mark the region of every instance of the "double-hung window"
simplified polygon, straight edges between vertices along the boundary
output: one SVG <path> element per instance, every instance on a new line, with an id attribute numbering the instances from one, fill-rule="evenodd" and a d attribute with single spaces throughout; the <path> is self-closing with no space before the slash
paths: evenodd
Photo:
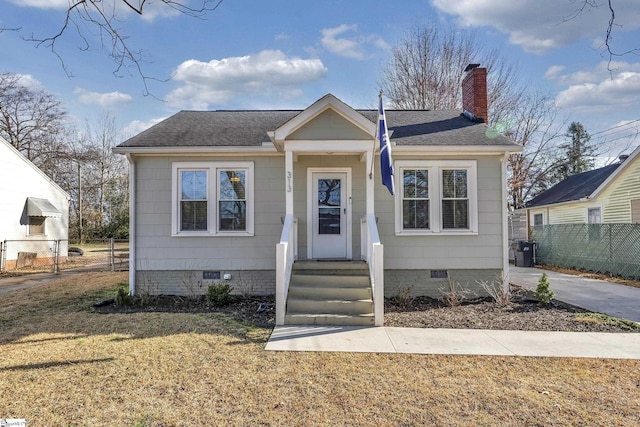
<path id="1" fill-rule="evenodd" d="M 173 207 L 172 212 L 172 236 L 253 235 L 253 162 L 174 162 L 172 168 Z"/>
<path id="2" fill-rule="evenodd" d="M 401 235 L 442 234 L 477 234 L 478 226 L 477 203 L 477 184 L 476 161 L 454 161 L 400 160 L 395 162 L 397 179 L 396 188 L 401 188 L 396 193 L 396 234 Z"/>

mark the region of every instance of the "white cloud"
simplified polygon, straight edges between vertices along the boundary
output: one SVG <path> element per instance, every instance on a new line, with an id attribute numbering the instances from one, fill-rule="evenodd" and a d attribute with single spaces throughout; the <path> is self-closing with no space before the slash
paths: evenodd
<path id="1" fill-rule="evenodd" d="M 18 82 L 23 86 L 34 90 L 39 90 L 43 89 L 43 87 L 40 81 L 39 81 L 31 75 L 29 74 L 15 74 L 18 78 Z"/>
<path id="2" fill-rule="evenodd" d="M 266 50 L 254 55 L 226 58 L 204 62 L 192 59 L 181 63 L 174 72 L 172 80 L 181 82 L 181 86 L 171 91 L 167 96 L 168 105 L 183 108 L 207 109 L 209 105 L 224 104 L 237 97 L 265 97 L 274 96 L 290 98 L 301 94 L 300 85 L 320 80 L 326 76 L 328 70 L 319 59 L 303 59 L 295 57 L 288 57 L 280 50 Z"/>
<path id="3" fill-rule="evenodd" d="M 67 9 L 69 6 L 69 0 L 9 0 L 14 4 L 18 6 L 27 7 L 33 7 L 43 9 Z"/>
<path id="4" fill-rule="evenodd" d="M 614 74 L 613 76 L 595 81 L 576 83 L 571 85 L 556 96 L 556 104 L 561 107 L 576 111 L 605 111 L 614 109 L 627 109 L 632 106 L 636 107 L 640 107 L 640 72 L 632 71 L 624 71 Z"/>
<path id="5" fill-rule="evenodd" d="M 323 47 L 330 52 L 345 57 L 362 60 L 367 58 L 367 46 L 373 46 L 379 49 L 389 49 L 389 45 L 379 36 L 375 34 L 365 35 L 360 35 L 349 37 L 343 37 L 344 34 L 350 32 L 357 32 L 357 25 L 352 25 L 343 24 L 337 27 L 321 29 L 322 36 L 320 42 Z"/>
<path id="6" fill-rule="evenodd" d="M 131 95 L 118 92 L 101 93 L 93 92 L 80 88 L 76 88 L 74 92 L 78 97 L 79 102 L 84 104 L 97 105 L 103 107 L 107 107 L 123 103 L 127 103 L 133 101 L 133 97 Z"/>
<path id="7" fill-rule="evenodd" d="M 557 1 L 522 0 L 515 1 L 495 0 L 432 0 L 433 5 L 442 12 L 457 17 L 458 23 L 463 26 L 476 27 L 488 26 L 493 27 L 509 35 L 509 41 L 532 53 L 543 53 L 558 47 L 568 45 L 583 38 L 594 39 L 603 35 L 609 20 L 609 11 L 602 1 L 597 8 L 587 8 L 580 14 L 579 9 L 584 2 L 567 0 Z M 637 0 L 619 0 L 615 3 L 616 13 L 616 31 L 634 30 L 640 27 L 640 9 L 637 4 Z"/>
<path id="8" fill-rule="evenodd" d="M 86 7 L 99 9 L 106 17 L 115 16 L 121 17 L 135 12 L 121 0 L 102 0 L 97 2 L 88 2 Z M 171 7 L 161 1 L 145 2 L 142 12 L 141 18 L 147 21 L 152 21 L 158 17 L 166 17 L 180 15 L 180 11 L 173 7 Z M 8 0 L 13 4 L 23 7 L 30 7 L 49 10 L 50 9 L 65 10 L 70 7 L 70 0 Z M 132 2 L 133 7 L 138 7 L 137 2 Z M 75 0 L 74 4 L 79 2 Z"/>
<path id="9" fill-rule="evenodd" d="M 157 118 L 146 121 L 135 120 L 131 122 L 123 128 L 122 133 L 127 138 L 134 136 L 140 133 L 154 125 L 166 119 L 166 116 L 161 118 Z"/>

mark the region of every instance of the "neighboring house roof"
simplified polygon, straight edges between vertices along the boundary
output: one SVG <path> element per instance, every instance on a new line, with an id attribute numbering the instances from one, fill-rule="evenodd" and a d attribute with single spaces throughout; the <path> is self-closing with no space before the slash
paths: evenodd
<path id="1" fill-rule="evenodd" d="M 528 208 L 565 202 L 581 200 L 590 196 L 596 191 L 604 181 L 616 171 L 621 164 L 617 163 L 597 169 L 570 176 L 534 198 L 526 204 Z"/>
<path id="2" fill-rule="evenodd" d="M 39 174 L 51 185 L 57 190 L 63 194 L 69 200 L 71 199 L 71 195 L 61 187 L 40 169 L 28 159 L 18 150 L 14 146 L 1 136 L 0 137 L 0 143 L 5 144 L 9 149 L 15 153 L 17 157 L 21 159 L 22 161 Z"/>
<path id="3" fill-rule="evenodd" d="M 126 152 L 128 148 L 179 147 L 222 147 L 261 146 L 270 140 L 267 133 L 277 129 L 304 111 L 302 110 L 252 110 L 227 111 L 181 111 L 119 145 L 117 152 Z M 460 111 L 452 110 L 431 111 L 427 110 L 386 110 L 387 125 L 391 135 L 391 141 L 397 145 L 416 146 L 495 146 L 519 148 L 508 138 L 502 135 L 488 136 L 487 125 L 469 120 Z M 355 110 L 374 124 L 377 120 L 378 114 L 377 110 Z"/>
<path id="4" fill-rule="evenodd" d="M 536 207 L 566 202 L 582 200 L 591 200 L 595 198 L 606 188 L 625 170 L 635 163 L 640 156 L 640 145 L 629 155 L 621 158 L 620 162 L 597 169 L 574 175 L 567 178 L 546 191 L 537 196 L 525 205 L 527 208 Z"/>

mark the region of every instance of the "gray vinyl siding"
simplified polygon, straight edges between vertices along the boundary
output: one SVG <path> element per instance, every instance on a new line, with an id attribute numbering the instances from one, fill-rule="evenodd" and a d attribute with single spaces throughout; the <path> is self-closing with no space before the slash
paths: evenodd
<path id="1" fill-rule="evenodd" d="M 154 293 L 188 295 L 196 289 L 203 293 L 211 282 L 202 281 L 202 271 L 232 272 L 235 293 L 275 294 L 275 249 L 280 237 L 285 209 L 286 186 L 284 156 L 265 156 L 250 159 L 241 157 L 139 157 L 136 162 L 137 276 L 138 293 L 148 289 Z M 409 283 L 415 293 L 440 298 L 439 288 L 447 281 L 429 278 L 430 269 L 447 269 L 451 278 L 477 291 L 477 280 L 493 280 L 502 269 L 502 222 L 501 165 L 497 156 L 480 156 L 464 160 L 477 160 L 478 192 L 478 236 L 429 235 L 425 236 L 395 236 L 395 200 L 381 184 L 377 162 L 374 168 L 375 210 L 385 255 L 385 296 L 392 296 Z M 255 209 L 254 236 L 171 237 L 171 184 L 172 162 L 219 161 L 254 161 Z M 298 219 L 298 259 L 307 259 L 307 168 L 351 168 L 352 208 L 352 258 L 360 259 L 360 221 L 366 211 L 366 164 L 356 155 L 300 155 L 293 167 L 294 214 Z"/>
<path id="2" fill-rule="evenodd" d="M 285 212 L 284 171 L 284 157 L 258 157 L 254 159 L 254 199 L 255 203 L 254 228 L 254 236 L 231 237 L 227 236 L 189 237 L 171 237 L 171 213 L 172 207 L 171 182 L 172 162 L 247 161 L 242 157 L 215 158 L 199 157 L 139 157 L 136 163 L 137 182 L 136 195 L 137 237 L 136 241 L 137 269 L 143 270 L 275 270 L 275 247 L 279 240 L 282 228 L 281 219 Z"/>
<path id="3" fill-rule="evenodd" d="M 478 196 L 478 235 L 471 236 L 453 235 L 395 236 L 394 200 L 380 181 L 379 177 L 376 178 L 376 199 L 375 204 L 376 214 L 379 218 L 378 226 L 381 239 L 384 245 L 385 269 L 395 270 L 400 269 L 503 269 L 503 234 L 502 221 L 503 215 L 501 177 L 501 164 L 498 156 L 479 156 L 477 157 L 464 157 L 463 160 L 477 160 Z M 440 160 L 435 157 L 428 160 Z"/>

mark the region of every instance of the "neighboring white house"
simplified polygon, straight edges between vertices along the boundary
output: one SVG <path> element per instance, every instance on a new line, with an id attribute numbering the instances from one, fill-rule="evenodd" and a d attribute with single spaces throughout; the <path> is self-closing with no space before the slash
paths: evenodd
<path id="1" fill-rule="evenodd" d="M 182 111 L 119 145 L 114 151 L 128 156 L 131 176 L 130 291 L 181 295 L 206 292 L 207 285 L 228 279 L 237 292 L 276 295 L 276 323 L 327 323 L 382 324 L 383 298 L 403 292 L 440 297 L 450 281 L 468 288 L 478 288 L 477 280 L 494 280 L 507 270 L 506 158 L 522 148 L 507 138 L 487 131 L 486 68 L 469 67 L 463 86 L 464 111 L 391 110 L 386 112 L 395 171 L 395 196 L 380 183 L 379 146 L 376 141 L 378 110 L 355 110 L 329 93 L 302 111 Z"/>
<path id="2" fill-rule="evenodd" d="M 9 143 L 0 136 L 0 242 L 2 246 L 1 267 L 9 271 L 17 266 L 50 264 L 53 256 L 57 255 L 63 259 L 67 257 L 68 224 L 70 195 L 61 188 Z"/>

